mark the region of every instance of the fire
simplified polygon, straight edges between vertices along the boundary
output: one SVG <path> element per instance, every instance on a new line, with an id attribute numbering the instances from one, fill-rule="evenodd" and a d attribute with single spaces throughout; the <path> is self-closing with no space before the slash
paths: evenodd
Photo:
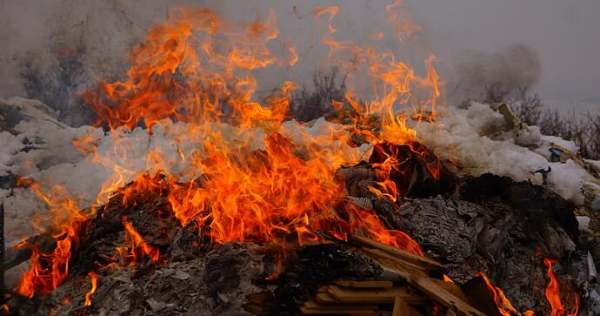
<path id="1" fill-rule="evenodd" d="M 255 94 L 259 85 L 252 71 L 280 65 L 294 66 L 298 59 L 295 48 L 288 46 L 283 56 L 278 56 L 268 48 L 279 36 L 276 17 L 271 11 L 265 20 L 258 18 L 246 23 L 233 23 L 223 20 L 210 9 L 183 9 L 173 12 L 168 20 L 152 28 L 144 41 L 130 53 L 131 65 L 123 81 L 103 82 L 97 91 L 90 91 L 84 96 L 98 117 L 97 125 L 108 128 L 114 143 L 110 156 L 104 156 L 93 137 L 83 137 L 72 142 L 94 162 L 114 172 L 98 194 L 97 204 L 102 204 L 117 192 L 121 193 L 123 205 L 130 205 L 134 192 L 146 192 L 159 188 L 168 194 L 168 202 L 173 215 L 181 225 L 196 225 L 216 243 L 251 241 L 273 243 L 286 250 L 286 244 L 319 242 L 318 230 L 344 240 L 349 233 L 365 234 L 380 242 L 424 255 L 418 243 L 405 233 L 388 229 L 374 213 L 344 202 L 346 195 L 344 184 L 337 181 L 334 174 L 342 166 L 357 163 L 359 157 L 348 155 L 352 133 L 367 135 L 370 146 L 384 143 L 407 144 L 419 156 L 419 149 L 410 145 L 418 138 L 407 122 L 409 115 L 397 112 L 399 107 L 413 105 L 419 111 L 428 106 L 432 114 L 441 95 L 439 79 L 431 58 L 426 61 L 427 75 L 421 76 L 391 52 L 335 40 L 333 20 L 340 10 L 337 6 L 313 10 L 315 16 L 328 15 L 328 32 L 322 41 L 330 50 L 330 55 L 348 72 L 364 67 L 374 89 L 372 100 L 358 101 L 349 90 L 344 100 L 335 100 L 338 107 L 350 106 L 355 113 L 352 126 L 324 135 L 316 136 L 298 129 L 303 136 L 295 139 L 285 124 L 294 83 L 285 81 L 271 96 L 259 102 Z M 21 281 L 18 292 L 29 297 L 50 292 L 66 279 L 71 250 L 76 246 L 79 227 L 88 217 L 72 202 L 59 202 L 39 189 L 38 194 L 49 206 L 54 215 L 57 232 L 57 246 L 51 255 L 34 251 L 30 268 Z M 141 142 L 129 139 L 139 126 L 146 126 L 148 134 L 161 133 L 168 136 L 169 152 L 150 149 L 144 158 L 146 170 L 139 172 L 129 165 L 130 155 Z M 159 260 L 160 252 L 146 242 L 125 216 L 122 221 L 128 243 L 116 250 L 131 266 L 147 255 L 153 263 Z M 379 185 L 371 188 L 373 193 L 394 201 L 404 194 L 391 176 L 404 172 L 391 152 L 388 159 L 377 163 Z M 434 178 L 439 172 L 437 164 L 426 162 L 427 167 Z M 133 178 L 135 183 L 122 190 Z"/>
<path id="2" fill-rule="evenodd" d="M 560 287 L 552 266 L 556 261 L 551 259 L 545 258 L 544 263 L 547 269 L 547 275 L 549 279 L 549 282 L 546 288 L 545 293 L 546 298 L 551 308 L 551 316 L 574 316 L 578 315 L 579 307 L 579 295 L 575 294 L 574 310 L 572 313 L 568 313 L 561 300 L 560 295 Z"/>
<path id="3" fill-rule="evenodd" d="M 402 0 L 395 0 L 392 4 L 386 5 L 385 9 L 389 23 L 393 26 L 395 32 L 398 40 L 402 41 L 403 40 L 409 39 L 417 33 L 422 31 L 421 27 L 412 21 L 408 13 L 408 10 L 402 6 Z"/>
<path id="4" fill-rule="evenodd" d="M 560 290 L 558 282 L 553 270 L 552 266 L 555 261 L 551 259 L 545 258 L 544 263 L 547 269 L 547 274 L 549 278 L 549 282 L 545 290 L 545 296 L 547 301 L 551 308 L 550 316 L 577 316 L 579 312 L 580 299 L 578 294 L 574 293 L 575 298 L 573 303 L 574 309 L 573 313 L 568 313 L 561 300 L 560 295 Z M 486 275 L 480 272 L 476 275 L 482 277 L 488 289 L 493 295 L 494 300 L 500 314 L 504 316 L 518 315 L 529 316 L 535 316 L 534 312 L 530 310 L 523 312 L 522 314 L 517 311 L 501 289 L 494 286 Z M 447 278 L 444 274 L 444 281 Z"/>
<path id="5" fill-rule="evenodd" d="M 47 294 L 62 284 L 68 275 L 69 269 L 69 262 L 71 255 L 73 241 L 77 240 L 77 232 L 73 229 L 68 229 L 63 239 L 57 240 L 55 250 L 48 254 L 41 253 L 37 247 L 32 247 L 32 255 L 29 270 L 24 274 L 16 288 L 16 292 L 21 295 L 32 298 L 35 293 Z"/>
<path id="6" fill-rule="evenodd" d="M 234 241 L 273 241 L 285 239 L 285 235 L 294 234 L 313 240 L 315 231 L 324 229 L 343 230 L 338 226 L 346 226 L 366 232 L 387 243 L 406 246 L 411 252 L 422 253 L 417 244 L 404 234 L 387 231 L 374 215 L 349 222 L 343 220 L 335 206 L 345 195 L 343 186 L 334 179 L 335 172 L 340 165 L 348 162 L 316 138 L 308 141 L 309 145 L 300 147 L 279 132 L 287 113 L 290 93 L 296 86 L 288 81 L 263 105 L 251 99 L 258 83 L 245 71 L 272 66 L 275 58 L 265 45 L 279 36 L 272 13 L 265 21 L 255 20 L 246 26 L 234 27 L 223 22 L 211 10 L 182 10 L 174 18 L 151 30 L 145 42 L 132 53 L 132 65 L 126 82 L 107 83 L 102 86 L 103 93 L 88 96 L 102 121 L 112 128 L 124 126 L 130 129 L 143 121 L 148 128 L 165 123 L 161 120 L 173 117 L 191 125 L 185 136 L 198 140 L 199 152 L 190 157 L 180 155 L 181 159 L 191 164 L 192 174 L 202 175 L 202 182 L 179 183 L 175 175 L 167 175 L 170 180 L 169 201 L 175 217 L 184 225 L 191 223 L 207 228 L 213 240 L 220 243 Z M 386 107 L 390 117 L 385 121 L 382 141 L 404 142 L 415 138 L 415 133 L 391 112 L 395 97 L 388 97 Z M 384 75 L 389 86 L 398 86 L 403 94 L 409 93 L 413 72 L 406 64 L 397 63 L 398 72 Z M 225 119 L 239 128 L 236 135 L 241 141 L 233 146 L 212 125 Z M 256 150 L 245 139 L 252 128 L 260 128 L 267 133 L 263 140 L 264 149 Z M 329 32 L 334 34 L 333 19 L 339 11 L 338 6 L 314 9 L 315 16 L 329 15 Z M 173 77 L 177 72 L 186 74 L 185 89 Z M 227 118 L 224 113 L 222 101 L 232 110 Z M 218 49 L 215 34 L 223 35 L 228 41 L 218 42 Z M 375 104 L 359 114 L 366 115 L 376 108 Z M 203 40 L 199 43 L 191 39 L 199 33 Z M 295 50 L 289 49 L 293 63 L 297 57 Z M 393 182 L 383 180 L 389 190 L 393 190 Z M 182 48 L 196 45 L 198 50 Z M 160 155 L 151 159 L 160 162 Z M 106 187 L 115 188 L 114 182 Z M 166 172 L 161 167 L 156 172 Z M 350 137 L 345 135 L 337 140 Z"/>
<path id="7" fill-rule="evenodd" d="M 445 282 L 454 284 L 455 283 L 448 275 L 444 274 L 443 275 L 443 281 Z"/>
<path id="8" fill-rule="evenodd" d="M 68 275 L 69 271 L 69 262 L 73 248 L 77 246 L 78 242 L 79 227 L 84 223 L 87 218 L 85 214 L 77 207 L 76 201 L 65 192 L 64 188 L 58 187 L 54 187 L 49 194 L 42 191 L 40 184 L 30 180 L 20 179 L 19 182 L 24 183 L 46 204 L 53 219 L 56 233 L 52 236 L 55 240 L 56 244 L 55 248 L 49 253 L 42 253 L 36 245 L 32 245 L 25 242 L 21 243 L 20 247 L 27 248 L 31 248 L 32 253 L 29 270 L 23 275 L 16 288 L 16 292 L 21 295 L 32 298 L 35 293 L 45 294 L 49 293 L 56 288 L 61 285 Z"/>
<path id="9" fill-rule="evenodd" d="M 336 29 L 333 22 L 341 9 L 336 6 L 314 8 L 312 13 L 317 19 L 327 16 L 328 29 L 321 41 L 329 50 L 329 58 L 352 78 L 372 88 L 369 100 L 361 101 L 350 88 L 342 100 L 331 100 L 337 111 L 350 110 L 352 123 L 339 131 L 317 137 L 299 128 L 300 140 L 285 128 L 291 94 L 297 86 L 292 82 L 284 82 L 271 96 L 259 102 L 255 94 L 260 84 L 253 76 L 253 71 L 275 66 L 294 67 L 299 59 L 295 46 L 283 44 L 284 56 L 277 56 L 269 47 L 279 36 L 276 17 L 271 11 L 265 20 L 259 18 L 247 23 L 230 23 L 208 9 L 183 9 L 173 12 L 168 20 L 152 28 L 144 41 L 130 53 L 131 65 L 123 81 L 105 82 L 95 91 L 89 92 L 84 96 L 98 117 L 97 125 L 107 127 L 115 145 L 111 152 L 115 156 L 103 156 L 96 139 L 90 135 L 73 140 L 73 145 L 93 161 L 114 173 L 97 194 L 98 206 L 119 191 L 124 206 L 130 205 L 136 192 L 165 191 L 172 214 L 182 226 L 195 225 L 216 243 L 237 242 L 271 243 L 277 245 L 284 255 L 289 243 L 303 244 L 321 242 L 318 232 L 322 231 L 340 239 L 346 239 L 349 234 L 364 234 L 380 242 L 420 255 L 424 253 L 417 242 L 404 232 L 388 229 L 374 212 L 345 202 L 346 188 L 334 176 L 340 167 L 357 163 L 362 158 L 347 154 L 353 134 L 364 136 L 380 159 L 371 163 L 377 174 L 377 184 L 368 188 L 372 194 L 395 202 L 406 193 L 412 170 L 403 170 L 403 158 L 395 146 L 405 146 L 419 159 L 434 179 L 439 177 L 441 163 L 416 145 L 417 135 L 409 126 L 409 119 L 433 122 L 442 94 L 442 85 L 433 54 L 425 60 L 426 73 L 421 75 L 391 51 L 382 51 L 373 46 L 335 39 Z M 37 183 L 29 182 L 29 186 L 48 207 L 54 221 L 53 230 L 56 246 L 50 253 L 43 253 L 33 245 L 21 245 L 32 248 L 30 267 L 18 284 L 16 292 L 29 298 L 50 293 L 67 278 L 72 251 L 77 247 L 80 227 L 95 210 L 85 213 L 78 208 L 76 201 L 59 187 L 46 194 Z M 146 256 L 155 264 L 160 258 L 160 251 L 147 243 L 127 218 L 122 217 L 127 244 L 116 249 L 126 263 L 133 266 Z M 128 164 L 132 149 L 142 143 L 129 138 L 140 125 L 146 127 L 148 134 L 164 133 L 170 142 L 169 152 L 149 150 L 144 160 L 147 168 L 140 173 Z M 406 40 L 420 31 L 403 10 L 401 1 L 397 0 L 384 8 L 398 40 Z M 553 316 L 577 315 L 578 295 L 575 313 L 567 314 L 560 300 L 558 286 L 550 260 L 545 260 L 550 280 L 546 293 Z M 493 296 L 501 315 L 519 314 L 501 289 L 494 286 L 484 274 L 480 274 Z M 89 272 L 91 288 L 85 295 L 85 306 L 91 306 L 98 279 L 94 272 Z M 386 35 L 378 31 L 372 40 L 380 42 Z M 134 178 L 133 184 L 122 188 Z M 453 281 L 444 275 L 445 282 Z"/>
<path id="10" fill-rule="evenodd" d="M 329 33 L 334 33 L 337 31 L 332 22 L 336 15 L 338 14 L 339 8 L 338 6 L 330 6 L 328 7 L 316 7 L 313 12 L 315 16 L 319 17 L 325 14 L 329 14 L 328 21 L 328 29 Z"/>
<path id="11" fill-rule="evenodd" d="M 152 262 L 158 262 L 160 254 L 158 250 L 146 243 L 140 234 L 136 230 L 131 223 L 128 222 L 127 217 L 123 217 L 122 221 L 130 246 L 128 255 L 125 248 L 118 248 L 116 252 L 120 253 L 123 258 L 126 258 L 130 265 L 135 265 L 139 260 L 143 256 L 148 256 Z"/>
<path id="12" fill-rule="evenodd" d="M 480 272 L 481 273 L 476 274 L 481 277 L 484 281 L 489 291 L 493 294 L 493 298 L 496 305 L 500 314 L 504 316 L 518 315 L 519 313 L 509 300 L 501 289 L 494 286 L 489 279 L 485 274 Z"/>
<path id="13" fill-rule="evenodd" d="M 351 225 L 355 227 L 353 231 L 357 229 L 363 229 L 367 231 L 369 236 L 375 240 L 401 249 L 404 249 L 412 253 L 422 256 L 425 255 L 419 244 L 407 234 L 401 231 L 393 230 L 389 230 L 385 228 L 377 216 L 373 213 L 358 209 L 354 209 L 354 218 L 351 219 Z"/>
<path id="14" fill-rule="evenodd" d="M 98 278 L 97 274 L 93 272 L 89 272 L 88 275 L 91 284 L 91 288 L 85 295 L 85 301 L 84 306 L 88 307 L 92 305 L 92 297 L 95 292 L 97 288 L 97 284 Z"/>
<path id="15" fill-rule="evenodd" d="M 211 234 L 215 241 L 220 242 L 254 240 L 265 241 L 275 239 L 277 234 L 291 232 L 296 225 L 306 225 L 300 220 L 308 216 L 312 219 L 312 223 L 318 229 L 319 220 L 335 217 L 332 203 L 341 198 L 343 188 L 332 180 L 335 172 L 318 157 L 303 160 L 295 154 L 296 147 L 286 137 L 276 133 L 266 137 L 266 147 L 264 152 L 248 153 L 221 148 L 220 144 L 207 144 L 208 159 L 197 162 L 197 168 L 205 171 L 206 180 L 201 187 L 187 186 L 173 192 L 169 198 L 176 217 L 185 225 L 196 215 L 201 214 L 199 220 L 202 225 L 210 219 Z M 237 162 L 232 158 L 247 156 L 245 161 Z M 209 210 L 210 214 L 202 214 Z"/>

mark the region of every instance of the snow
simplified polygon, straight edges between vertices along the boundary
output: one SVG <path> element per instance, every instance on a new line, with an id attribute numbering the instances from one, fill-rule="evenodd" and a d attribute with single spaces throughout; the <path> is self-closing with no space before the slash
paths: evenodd
<path id="1" fill-rule="evenodd" d="M 537 184 L 543 185 L 542 176 L 533 174 L 535 170 L 551 168 L 547 181 L 548 187 L 565 198 L 579 204 L 584 203 L 581 188 L 584 183 L 592 179 L 588 172 L 571 160 L 564 163 L 552 163 L 548 161 L 550 144 L 554 142 L 568 149 L 576 149 L 575 145 L 571 142 L 554 137 L 540 135 L 534 136 L 540 131 L 535 127 L 529 127 L 532 135 L 526 136 L 540 147 L 532 149 L 519 145 L 512 131 L 503 131 L 504 122 L 502 115 L 492 110 L 490 106 L 474 102 L 468 109 L 446 108 L 439 116 L 439 120 L 431 124 L 418 124 L 414 127 L 417 131 L 417 138 L 431 149 L 439 156 L 454 163 L 461 173 L 476 176 L 489 172 L 497 175 L 510 177 L 517 181 L 530 181 Z M 525 142 L 530 147 L 532 142 Z"/>
<path id="2" fill-rule="evenodd" d="M 3 146 L 0 158 L 0 175 L 12 174 L 34 179 L 47 190 L 56 185 L 64 187 L 69 194 L 78 201 L 78 206 L 83 209 L 107 201 L 108 195 L 97 196 L 106 185 L 116 183 L 121 187 L 142 173 L 163 171 L 187 180 L 200 176 L 199 170 L 190 167 L 191 159 L 182 159 L 195 154 L 203 154 L 199 145 L 205 138 L 204 130 L 193 131 L 183 122 L 162 122 L 153 129 L 151 136 L 142 127 L 129 131 L 119 129 L 110 134 L 91 127 L 72 128 L 54 123 L 51 115 L 36 115 L 16 124 L 19 134 L 15 135 L 5 132 L 0 133 Z M 320 153 L 331 163 L 351 162 L 355 163 L 368 156 L 369 146 L 365 145 L 356 148 L 350 147 L 341 135 L 346 135 L 342 126 L 320 119 L 310 126 L 291 121 L 284 123 L 279 132 L 291 138 L 299 146 L 308 145 L 311 138 L 320 138 L 325 145 Z M 20 188 L 9 190 L 0 190 L 0 197 L 4 202 L 6 218 L 7 245 L 12 245 L 39 230 L 44 230 L 47 222 L 45 207 L 29 190 Z M 241 144 L 247 144 L 250 150 L 263 149 L 266 133 L 260 128 L 244 130 L 222 123 L 215 123 L 204 127 L 210 129 L 212 135 L 219 134 L 221 143 L 229 144 L 232 148 Z M 97 145 L 97 155 L 83 156 L 70 141 L 83 136 L 89 136 Z M 33 101 L 22 99 L 14 99 L 8 104 L 25 105 L 22 110 L 28 110 Z M 36 140 L 36 148 L 25 152 L 24 138 Z M 39 227 L 33 228 L 30 222 L 34 215 L 38 216 Z"/>
<path id="3" fill-rule="evenodd" d="M 586 216 L 576 216 L 576 219 L 578 223 L 578 227 L 579 231 L 586 232 L 591 232 L 589 228 L 590 221 L 591 221 L 590 217 Z"/>

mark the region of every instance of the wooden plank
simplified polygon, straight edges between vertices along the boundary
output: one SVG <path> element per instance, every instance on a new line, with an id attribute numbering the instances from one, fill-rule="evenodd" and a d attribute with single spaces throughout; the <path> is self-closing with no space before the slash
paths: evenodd
<path id="1" fill-rule="evenodd" d="M 446 316 L 458 316 L 455 310 L 451 308 L 448 308 L 446 314 Z"/>
<path id="2" fill-rule="evenodd" d="M 454 308 L 458 314 L 472 316 L 484 316 L 486 315 L 459 297 L 438 284 L 433 279 L 426 277 L 422 277 L 411 281 L 410 283 L 416 288 L 424 293 L 432 299 L 443 305 L 445 308 Z"/>
<path id="3" fill-rule="evenodd" d="M 366 248 L 362 248 L 361 251 L 371 257 L 379 261 L 381 259 L 387 263 L 395 267 L 400 267 L 400 268 L 416 275 L 427 275 L 429 274 L 426 268 L 407 261 L 401 259 L 379 249 Z"/>
<path id="4" fill-rule="evenodd" d="M 390 281 L 402 281 L 407 282 L 414 278 L 428 276 L 427 272 L 421 269 L 421 267 L 415 266 L 409 263 L 399 260 L 395 257 L 376 249 L 360 249 L 359 251 L 372 258 L 383 268 L 384 272 L 380 277 L 381 278 Z"/>
<path id="5" fill-rule="evenodd" d="M 300 307 L 300 314 L 303 315 L 342 315 L 349 315 L 372 316 L 380 316 L 381 312 L 377 310 L 356 310 L 340 308 L 340 309 L 329 310 L 311 309 L 303 307 Z"/>
<path id="6" fill-rule="evenodd" d="M 318 292 L 315 296 L 315 301 L 321 304 L 338 304 L 341 302 L 327 292 Z"/>
<path id="7" fill-rule="evenodd" d="M 431 283 L 432 282 L 436 283 L 439 286 L 446 289 L 447 290 L 451 293 L 459 298 L 463 301 L 469 303 L 469 305 L 473 305 L 471 301 L 460 287 L 455 283 L 446 282 L 442 280 L 436 279 L 431 279 Z"/>
<path id="8" fill-rule="evenodd" d="M 379 280 L 362 280 L 358 281 L 354 280 L 338 280 L 333 283 L 339 286 L 357 288 L 389 288 L 393 286 L 393 282 L 389 281 Z"/>
<path id="9" fill-rule="evenodd" d="M 393 304 L 395 297 L 399 297 L 403 300 L 410 303 L 415 304 L 423 303 L 426 299 L 423 297 L 405 288 L 392 288 L 375 290 L 377 289 L 359 290 L 346 288 L 335 286 L 328 286 L 327 291 L 332 297 L 340 302 L 347 303 L 391 304 Z"/>
<path id="10" fill-rule="evenodd" d="M 391 246 L 380 243 L 365 237 L 354 235 L 349 235 L 348 241 L 352 244 L 360 246 L 365 246 L 379 249 L 399 258 L 405 261 L 411 262 L 411 263 L 416 265 L 425 267 L 428 271 L 440 271 L 444 269 L 442 264 L 434 260 L 429 258 L 416 255 L 404 250 L 399 249 Z"/>
<path id="11" fill-rule="evenodd" d="M 379 309 L 377 305 L 350 304 L 325 305 L 309 300 L 303 304 L 300 308 L 301 313 L 309 315 L 330 314 L 339 314 L 372 313 L 378 313 Z"/>
<path id="12" fill-rule="evenodd" d="M 392 316 L 422 316 L 422 313 L 421 313 L 415 309 L 405 302 L 402 298 L 398 297 L 395 297 L 393 309 L 392 314 Z"/>
<path id="13" fill-rule="evenodd" d="M 379 253 L 362 249 L 366 255 L 372 254 L 372 256 L 380 265 L 384 270 L 384 276 L 391 280 L 403 280 L 433 300 L 441 304 L 447 308 L 454 307 L 460 315 L 479 316 L 486 315 L 480 311 L 465 300 L 463 295 L 458 295 L 453 293 L 447 289 L 447 285 L 441 283 L 444 281 L 430 278 L 426 273 L 421 270 L 415 269 L 399 260 L 390 259 L 389 256 L 383 256 Z"/>

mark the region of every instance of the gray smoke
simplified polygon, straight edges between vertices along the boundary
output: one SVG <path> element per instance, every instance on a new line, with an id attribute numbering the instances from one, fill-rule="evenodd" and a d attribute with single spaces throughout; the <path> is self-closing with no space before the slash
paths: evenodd
<path id="1" fill-rule="evenodd" d="M 268 92 L 285 80 L 289 80 L 310 86 L 315 71 L 330 69 L 334 64 L 327 59 L 328 48 L 320 43 L 327 30 L 327 16 L 318 19 L 311 14 L 316 6 L 340 5 L 340 11 L 333 21 L 337 29 L 335 38 L 343 41 L 350 40 L 360 44 L 373 44 L 384 50 L 392 50 L 416 66 L 418 71 L 423 71 L 423 61 L 430 52 L 423 31 L 414 41 L 399 43 L 394 34 L 393 27 L 386 22 L 385 6 L 393 1 L 366 1 L 359 0 L 337 1 L 275 1 L 255 0 L 239 1 L 207 0 L 172 1 L 166 0 L 108 0 L 104 1 L 84 0 L 49 0 L 41 2 L 34 0 L 13 1 L 0 0 L 0 41 L 10 44 L 0 54 L 0 97 L 25 96 L 40 100 L 59 112 L 59 119 L 71 125 L 79 125 L 89 122 L 89 111 L 79 96 L 83 91 L 95 87 L 100 80 L 114 80 L 124 75 L 127 67 L 129 50 L 142 39 L 147 30 L 154 24 L 166 20 L 171 9 L 184 5 L 203 5 L 215 10 L 227 20 L 240 21 L 251 21 L 258 17 L 265 18 L 271 9 L 276 14 L 280 33 L 279 38 L 270 44 L 275 51 L 288 45 L 296 47 L 300 61 L 293 67 L 276 67 L 257 71 L 256 75 L 260 79 L 259 94 Z M 371 39 L 380 32 L 386 32 L 385 38 L 375 43 Z"/>
<path id="2" fill-rule="evenodd" d="M 3 45 L 0 51 L 0 97 L 29 96 L 40 99 L 59 111 L 61 119 L 72 124 L 84 122 L 78 115 L 85 108 L 75 96 L 101 79 L 114 79 L 125 72 L 128 50 L 140 40 L 151 25 L 165 19 L 171 8 L 189 4 L 210 6 L 228 19 L 250 21 L 257 16 L 266 17 L 270 8 L 277 14 L 281 41 L 274 44 L 286 45 L 285 40 L 297 47 L 300 59 L 297 65 L 288 69 L 277 69 L 267 74 L 259 73 L 265 84 L 258 89 L 266 91 L 285 79 L 310 84 L 314 71 L 331 66 L 324 57 L 328 53 L 319 43 L 326 26 L 326 21 L 314 19 L 311 14 L 313 6 L 339 5 L 341 9 L 334 22 L 338 31 L 336 38 L 365 43 L 378 32 L 389 28 L 383 8 L 393 0 L 288 0 L 284 1 L 262 0 L 101 0 L 0 0 L 0 41 Z M 379 44 L 387 49 L 392 49 L 422 72 L 422 61 L 432 52 L 437 54 L 442 77 L 446 82 L 450 105 L 456 100 L 480 97 L 482 83 L 488 84 L 498 78 L 504 88 L 512 89 L 510 80 L 517 69 L 522 71 L 513 84 L 538 85 L 542 96 L 552 98 L 592 98 L 596 96 L 600 63 L 593 62 L 598 42 L 596 13 L 600 3 L 594 0 L 580 0 L 576 5 L 555 0 L 531 0 L 526 3 L 516 0 L 456 0 L 451 2 L 432 0 L 404 0 L 405 5 L 423 30 L 413 41 L 400 43 L 392 36 L 388 36 Z M 508 50 L 491 53 L 514 42 L 526 43 L 541 54 L 540 58 L 524 47 L 514 49 L 515 56 Z M 474 48 L 488 53 L 456 53 L 465 48 Z M 544 75 L 540 76 L 539 63 L 544 64 Z"/>
<path id="3" fill-rule="evenodd" d="M 492 54 L 488 54 L 477 51 L 469 51 L 464 53 L 456 63 L 454 77 L 448 86 L 448 96 L 452 103 L 459 103 L 471 100 L 484 101 L 500 101 L 504 97 L 508 97 L 521 89 L 530 91 L 538 83 L 541 75 L 541 63 L 537 52 L 532 48 L 522 44 L 518 44 L 506 48 Z"/>
<path id="4" fill-rule="evenodd" d="M 0 1 L 0 41 L 7 44 L 0 54 L 0 97 L 8 97 L 18 95 L 39 99 L 59 112 L 59 119 L 71 125 L 80 125 L 88 122 L 89 112 L 79 96 L 82 92 L 96 85 L 100 79 L 114 79 L 126 67 L 129 48 L 142 38 L 149 26 L 165 18 L 172 2 L 165 0 L 135 1 L 109 0 L 105 1 L 83 0 L 49 0 L 45 1 L 26 0 L 22 1 Z"/>

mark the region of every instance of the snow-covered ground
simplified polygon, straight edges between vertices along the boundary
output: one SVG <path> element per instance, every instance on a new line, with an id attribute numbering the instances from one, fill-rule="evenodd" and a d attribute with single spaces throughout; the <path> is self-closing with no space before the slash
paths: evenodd
<path id="1" fill-rule="evenodd" d="M 551 168 L 551 172 L 548 176 L 548 186 L 563 197 L 579 204 L 583 202 L 583 196 L 580 190 L 583 184 L 591 179 L 590 175 L 582 168 L 571 160 L 564 163 L 553 163 L 548 161 L 550 143 L 554 142 L 575 152 L 577 148 L 575 144 L 556 137 L 540 135 L 538 127 L 530 127 L 530 135 L 521 135 L 515 139 L 512 131 L 505 131 L 503 116 L 493 110 L 488 105 L 475 103 L 467 110 L 451 108 L 440 115 L 440 120 L 434 124 L 417 124 L 417 138 L 444 159 L 450 160 L 459 166 L 462 173 L 473 175 L 478 175 L 488 172 L 503 176 L 508 176 L 518 181 L 531 181 L 538 184 L 542 184 L 542 177 L 538 174 L 533 174 L 535 170 Z M 516 142 L 526 138 L 532 138 L 527 140 L 528 147 L 520 146 Z"/>

